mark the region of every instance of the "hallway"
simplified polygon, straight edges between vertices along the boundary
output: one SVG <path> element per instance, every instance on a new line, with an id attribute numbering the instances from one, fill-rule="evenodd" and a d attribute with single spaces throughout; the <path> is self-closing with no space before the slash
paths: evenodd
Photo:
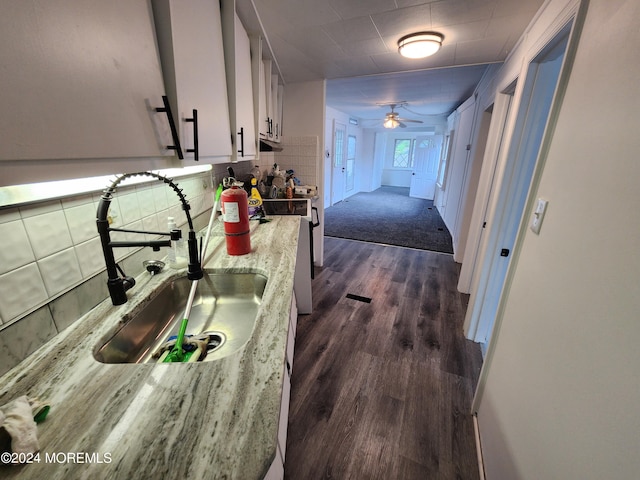
<path id="1" fill-rule="evenodd" d="M 315 272 L 313 314 L 299 317 L 293 371 L 285 476 L 289 480 L 308 479 L 370 480 L 379 479 L 478 479 L 476 451 L 470 407 L 482 360 L 479 346 L 463 338 L 462 327 L 468 297 L 456 291 L 459 268 L 450 255 L 325 237 L 325 266 Z"/>

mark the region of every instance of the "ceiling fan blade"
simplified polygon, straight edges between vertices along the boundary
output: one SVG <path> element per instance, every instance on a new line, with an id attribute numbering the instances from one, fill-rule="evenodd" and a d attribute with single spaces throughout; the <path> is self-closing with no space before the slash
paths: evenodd
<path id="1" fill-rule="evenodd" d="M 402 121 L 398 121 L 398 124 L 400 128 L 405 128 L 407 127 L 406 124 L 405 125 Z"/>
<path id="2" fill-rule="evenodd" d="M 402 118 L 398 118 L 399 121 L 406 122 L 418 123 L 422 123 L 424 122 L 420 120 L 406 119 Z"/>

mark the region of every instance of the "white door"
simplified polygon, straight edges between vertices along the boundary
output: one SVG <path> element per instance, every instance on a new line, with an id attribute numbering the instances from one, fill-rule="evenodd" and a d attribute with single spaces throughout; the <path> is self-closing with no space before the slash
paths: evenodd
<path id="1" fill-rule="evenodd" d="M 492 219 L 489 224 L 490 231 L 482 267 L 479 273 L 479 281 L 477 290 L 472 292 L 465 322 L 467 337 L 486 346 L 490 340 L 499 305 L 521 222 L 525 214 L 524 209 L 552 104 L 568 41 L 568 28 L 557 36 L 562 38 L 557 43 L 552 41 L 553 47 L 541 53 L 529 66 L 503 175 L 504 181 L 498 194 L 497 205 Z"/>
<path id="2" fill-rule="evenodd" d="M 344 199 L 345 183 L 346 170 L 345 166 L 346 152 L 346 125 L 334 121 L 333 150 L 333 160 L 331 186 L 331 205 L 338 203 Z"/>
<path id="3" fill-rule="evenodd" d="M 424 199 L 433 200 L 434 198 L 440 154 L 442 146 L 442 135 L 431 136 L 420 136 L 415 138 L 414 157 L 414 168 L 412 173 L 410 189 L 410 196 Z"/>

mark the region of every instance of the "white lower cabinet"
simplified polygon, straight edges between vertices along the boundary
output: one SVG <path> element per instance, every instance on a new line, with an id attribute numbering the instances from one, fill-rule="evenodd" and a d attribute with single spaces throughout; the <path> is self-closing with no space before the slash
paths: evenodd
<path id="1" fill-rule="evenodd" d="M 278 447 L 278 451 L 273 461 L 270 468 L 264 478 L 264 480 L 282 480 L 284 477 L 284 466 Z"/>
<path id="2" fill-rule="evenodd" d="M 291 383 L 291 377 L 293 366 L 293 359 L 298 310 L 294 293 L 292 293 L 292 299 L 287 340 L 285 362 L 283 376 L 283 383 L 278 430 L 277 452 L 269 470 L 263 480 L 282 480 L 284 476 L 284 465 L 285 461 L 289 405 L 290 405 Z"/>

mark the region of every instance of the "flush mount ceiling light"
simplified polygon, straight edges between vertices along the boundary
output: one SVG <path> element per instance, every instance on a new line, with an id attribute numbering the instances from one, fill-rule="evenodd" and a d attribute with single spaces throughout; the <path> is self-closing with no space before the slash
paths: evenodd
<path id="1" fill-rule="evenodd" d="M 398 42 L 398 50 L 401 55 L 408 58 L 424 58 L 434 54 L 440 49 L 444 36 L 441 34 L 434 32 L 419 32 L 403 36 Z"/>

